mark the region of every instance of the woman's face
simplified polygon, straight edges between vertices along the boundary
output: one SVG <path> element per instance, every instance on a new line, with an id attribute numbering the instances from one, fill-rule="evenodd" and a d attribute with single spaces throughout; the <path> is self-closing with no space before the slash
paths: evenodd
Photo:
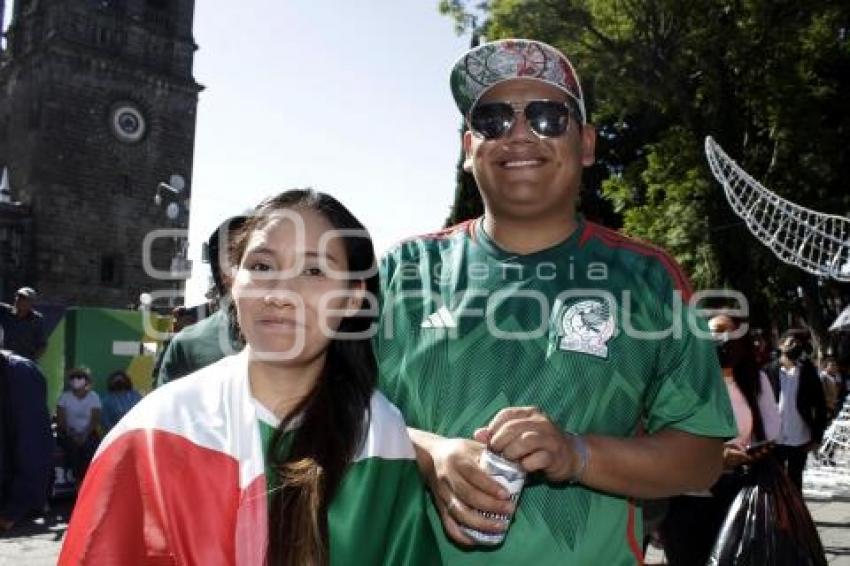
<path id="1" fill-rule="evenodd" d="M 131 389 L 132 383 L 129 377 L 125 374 L 120 374 L 110 377 L 110 382 L 111 388 L 119 391 L 122 390 L 127 390 Z"/>
<path id="2" fill-rule="evenodd" d="M 354 313 L 360 308 L 362 282 L 349 282 L 347 261 L 343 239 L 335 236 L 333 227 L 321 214 L 310 209 L 284 210 L 275 212 L 250 233 L 243 255 L 236 269 L 232 290 L 240 327 L 253 355 L 258 359 L 289 363 L 306 363 L 324 354 L 343 317 Z"/>
<path id="3" fill-rule="evenodd" d="M 733 320 L 725 315 L 720 315 L 710 319 L 708 324 L 710 331 L 716 342 L 718 360 L 722 368 L 734 368 L 741 360 L 745 354 L 744 347 L 743 338 L 732 339 L 730 335 L 738 328 Z"/>
<path id="4" fill-rule="evenodd" d="M 88 380 L 85 376 L 77 374 L 69 376 L 69 384 L 72 390 L 77 393 L 84 392 L 88 384 Z"/>

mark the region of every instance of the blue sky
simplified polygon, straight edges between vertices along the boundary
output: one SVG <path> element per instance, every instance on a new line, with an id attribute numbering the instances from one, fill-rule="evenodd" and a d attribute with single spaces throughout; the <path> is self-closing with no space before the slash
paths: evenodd
<path id="1" fill-rule="evenodd" d="M 195 153 L 190 239 L 196 272 L 187 288 L 190 303 L 199 301 L 206 279 L 207 266 L 200 263 L 200 244 L 220 221 L 283 189 L 310 185 L 335 195 L 355 213 L 371 231 L 379 251 L 408 236 L 441 228 L 452 201 L 457 157 L 459 117 L 448 90 L 448 68 L 467 46 L 469 38 L 455 36 L 451 19 L 438 15 L 435 0 L 372 0 L 361 2 L 318 0 L 253 0 L 244 3 L 204 0 L 196 3 L 195 38 L 200 47 L 195 60 L 195 77 L 207 88 L 200 96 Z"/>
<path id="2" fill-rule="evenodd" d="M 195 60 L 195 78 L 207 88 L 201 93 L 197 118 L 190 226 L 190 256 L 194 261 L 193 277 L 187 286 L 187 304 L 201 302 L 209 271 L 200 261 L 201 243 L 221 221 L 252 206 L 266 196 L 288 188 L 310 186 L 334 194 L 356 214 L 371 231 L 379 252 L 405 237 L 439 229 L 448 214 L 454 191 L 455 166 L 459 153 L 458 129 L 461 122 L 447 86 L 450 65 L 468 47 L 469 37 L 455 35 L 452 20 L 437 13 L 437 0 L 367 0 L 358 2 L 321 0 L 248 0 L 243 2 L 196 0 L 194 35 L 199 48 Z"/>

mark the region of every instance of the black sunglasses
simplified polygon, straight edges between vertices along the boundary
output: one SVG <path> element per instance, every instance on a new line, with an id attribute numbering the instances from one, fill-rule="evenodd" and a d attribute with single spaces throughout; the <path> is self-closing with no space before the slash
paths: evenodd
<path id="1" fill-rule="evenodd" d="M 529 128 L 537 135 L 541 137 L 557 137 L 562 135 L 568 130 L 570 114 L 576 115 L 575 111 L 568 103 L 548 100 L 534 100 L 526 103 L 524 107 L 519 103 L 503 102 L 495 102 L 478 104 L 470 111 L 469 124 L 472 131 L 489 140 L 501 138 L 508 133 L 515 123 L 517 113 L 522 111 Z"/>

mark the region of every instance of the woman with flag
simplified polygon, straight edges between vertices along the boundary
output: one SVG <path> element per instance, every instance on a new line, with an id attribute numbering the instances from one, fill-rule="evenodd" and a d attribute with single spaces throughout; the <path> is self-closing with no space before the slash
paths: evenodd
<path id="1" fill-rule="evenodd" d="M 439 560 L 425 513 L 425 492 L 405 426 L 397 410 L 375 389 L 376 367 L 371 347 L 377 285 L 374 251 L 367 232 L 352 214 L 331 196 L 309 190 L 288 191 L 263 202 L 230 242 L 233 305 L 246 349 L 157 390 L 141 401 L 104 439 L 91 466 L 74 510 L 59 561 L 61 565 L 192 564 L 208 565 L 437 564 Z"/>

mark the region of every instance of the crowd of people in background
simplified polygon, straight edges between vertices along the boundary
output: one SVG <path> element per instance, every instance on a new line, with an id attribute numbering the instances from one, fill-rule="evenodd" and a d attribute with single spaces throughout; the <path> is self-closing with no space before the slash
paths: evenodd
<path id="1" fill-rule="evenodd" d="M 835 388 L 833 408 L 838 401 L 838 383 L 844 383 L 834 358 L 829 358 L 823 365 L 830 368 L 830 380 L 821 382 L 804 341 L 791 332 L 782 336 L 775 356 L 765 356 L 762 334 L 746 332 L 739 336 L 734 335 L 742 322 L 722 313 L 709 320 L 709 327 L 717 343 L 718 358 L 732 405 L 739 434 L 727 443 L 724 452 L 724 472 L 712 489 L 671 498 L 660 532 L 668 563 L 674 565 L 706 564 L 737 493 L 749 482 L 750 465 L 769 455 L 777 459 L 801 494 L 803 471 L 808 455 L 820 445 L 828 419 L 827 391 Z M 775 359 L 764 364 L 771 357 Z"/>
<path id="2" fill-rule="evenodd" d="M 16 292 L 13 304 L 0 303 L 0 533 L 8 531 L 20 520 L 44 512 L 52 491 L 56 465 L 66 467 L 71 473 L 66 476 L 79 485 L 101 439 L 142 397 L 133 387 L 129 375 L 123 370 L 114 371 L 107 379 L 107 393 L 102 401 L 93 386 L 93 378 L 88 368 L 73 368 L 67 371 L 63 390 L 54 407 L 48 397 L 47 381 L 37 362 L 47 346 L 44 318 L 33 306 L 38 294 L 32 287 L 23 287 Z"/>

